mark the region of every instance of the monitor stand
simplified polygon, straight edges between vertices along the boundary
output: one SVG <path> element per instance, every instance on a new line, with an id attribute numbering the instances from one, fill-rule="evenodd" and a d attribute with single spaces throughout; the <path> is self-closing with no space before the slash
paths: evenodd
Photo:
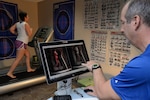
<path id="1" fill-rule="evenodd" d="M 71 79 L 67 79 L 62 81 L 57 82 L 57 92 L 56 90 L 55 95 L 69 95 L 71 93 L 72 89 L 72 78 L 69 78 Z"/>
<path id="2" fill-rule="evenodd" d="M 72 89 L 72 77 L 71 79 L 67 79 L 63 81 L 57 82 L 57 91 L 53 94 L 58 95 L 70 95 L 72 98 L 72 100 L 100 100 L 98 98 L 91 96 L 87 94 L 83 91 L 85 89 L 83 87 L 79 87 L 79 88 Z M 47 100 L 53 100 L 53 97 L 52 97 Z"/>

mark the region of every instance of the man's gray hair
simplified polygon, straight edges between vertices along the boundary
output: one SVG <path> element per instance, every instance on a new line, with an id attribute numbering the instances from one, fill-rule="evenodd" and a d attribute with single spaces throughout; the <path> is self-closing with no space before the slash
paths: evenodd
<path id="1" fill-rule="evenodd" d="M 125 15 L 125 17 L 128 23 L 130 23 L 133 17 L 136 15 L 140 16 L 143 21 L 143 23 L 144 23 L 149 26 L 150 26 L 150 0 L 129 0 L 128 3 L 129 1 L 129 5 L 127 11 Z"/>

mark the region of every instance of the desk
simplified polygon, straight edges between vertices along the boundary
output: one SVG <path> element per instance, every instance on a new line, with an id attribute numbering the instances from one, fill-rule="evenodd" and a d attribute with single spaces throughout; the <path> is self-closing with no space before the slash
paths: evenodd
<path id="1" fill-rule="evenodd" d="M 71 91 L 70 95 L 71 95 L 72 98 L 72 100 L 99 100 L 98 98 L 91 96 L 85 93 L 82 88 L 76 88 Z M 53 100 L 52 97 L 47 100 Z M 76 92 L 73 91 L 76 90 L 78 93 L 80 93 L 80 94 L 78 94 Z M 82 94 L 80 95 L 80 94 Z M 83 95 L 81 96 L 81 95 Z M 83 97 L 82 97 L 83 96 Z"/>

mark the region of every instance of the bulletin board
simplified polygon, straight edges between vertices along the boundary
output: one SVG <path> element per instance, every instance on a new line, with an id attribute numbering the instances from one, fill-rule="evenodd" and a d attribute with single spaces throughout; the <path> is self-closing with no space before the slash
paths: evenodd
<path id="1" fill-rule="evenodd" d="M 84 28 L 87 29 L 94 29 L 99 28 L 99 5 L 100 1 L 99 3 L 100 0 L 85 0 L 84 7 Z"/>
<path id="2" fill-rule="evenodd" d="M 116 32 L 112 31 L 110 34 L 111 38 L 110 36 L 109 52 L 109 66 L 112 66 L 119 67 L 123 68 L 126 63 L 128 63 L 129 59 L 130 60 L 129 56 L 130 57 L 131 48 L 131 44 L 127 38 L 121 33 L 120 32 Z"/>
<path id="3" fill-rule="evenodd" d="M 106 49 L 107 35 L 107 31 L 92 31 L 91 34 L 92 34 L 91 41 L 91 60 L 96 60 L 101 62 L 105 62 L 106 56 Z"/>
<path id="4" fill-rule="evenodd" d="M 119 23 L 120 19 L 119 21 L 120 10 L 121 4 L 123 0 L 104 0 L 106 1 L 103 0 L 101 3 L 101 7 L 100 5 L 101 9 L 100 19 L 101 17 L 100 22 L 100 28 L 103 29 L 112 29 L 119 28 Z"/>
<path id="5" fill-rule="evenodd" d="M 120 24 L 119 20 L 120 21 L 119 17 L 121 10 L 121 8 L 126 1 L 127 0 L 84 0 L 84 28 L 87 29 L 108 29 L 106 30 L 113 29 L 118 29 L 120 28 Z"/>
<path id="6" fill-rule="evenodd" d="M 10 58 L 14 58 L 16 55 L 16 51 L 15 47 L 14 42 L 16 38 L 16 35 L 11 34 L 9 30 L 9 29 L 14 23 L 18 21 L 18 9 L 17 4 L 6 2 L 0 1 L 0 49 L 1 47 L 0 54 L 0 60 L 8 59 Z"/>
<path id="7" fill-rule="evenodd" d="M 114 67 L 123 68 L 126 63 L 130 60 L 131 49 L 131 45 L 130 43 L 123 34 L 119 32 L 120 26 L 120 17 L 121 9 L 125 3 L 127 1 L 125 0 L 84 0 L 84 28 L 87 29 L 91 30 L 91 43 L 90 54 L 91 60 L 95 60 L 102 64 L 112 67 Z"/>
<path id="8" fill-rule="evenodd" d="M 124 65 L 130 60 L 131 52 L 131 46 L 132 46 L 128 39 L 123 35 L 125 34 L 123 34 L 118 31 L 109 31 L 111 32 L 103 31 L 91 31 L 91 60 L 94 60 L 107 65 L 111 67 L 125 68 L 124 67 Z"/>

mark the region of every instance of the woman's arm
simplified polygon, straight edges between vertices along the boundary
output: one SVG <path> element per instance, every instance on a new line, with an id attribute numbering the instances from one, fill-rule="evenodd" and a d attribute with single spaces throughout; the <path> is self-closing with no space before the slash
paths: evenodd
<path id="1" fill-rule="evenodd" d="M 16 22 L 15 24 L 11 26 L 9 30 L 10 30 L 11 33 L 17 35 L 16 26 Z"/>
<path id="2" fill-rule="evenodd" d="M 28 23 L 25 24 L 25 29 L 29 37 L 32 35 L 32 29 Z"/>

